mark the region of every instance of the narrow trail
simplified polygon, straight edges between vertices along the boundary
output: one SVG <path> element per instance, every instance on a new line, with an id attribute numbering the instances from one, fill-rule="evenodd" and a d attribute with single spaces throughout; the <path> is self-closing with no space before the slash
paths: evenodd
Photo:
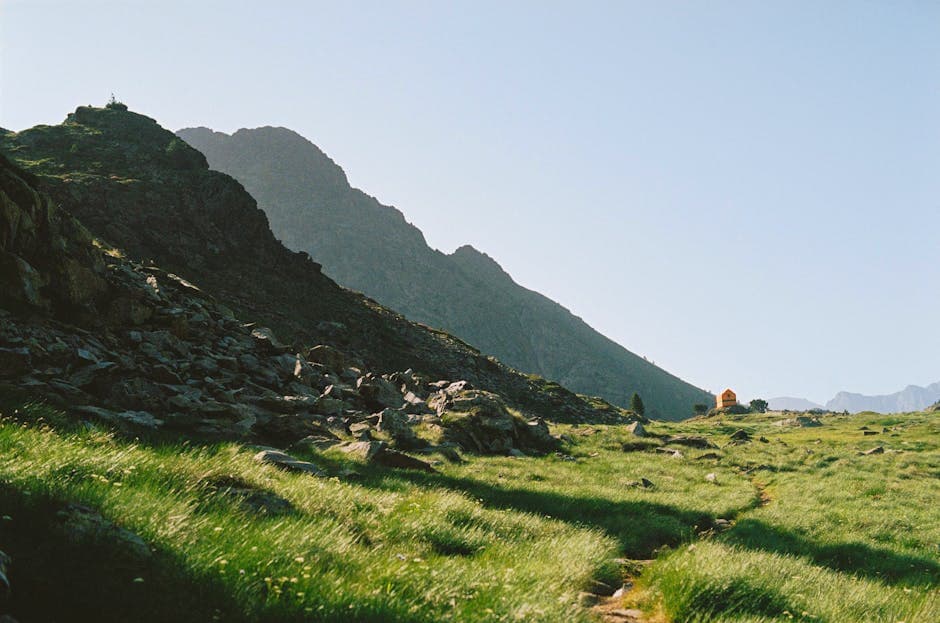
<path id="1" fill-rule="evenodd" d="M 640 609 L 624 607 L 624 603 L 635 588 L 637 579 L 648 565 L 653 563 L 656 559 L 630 560 L 630 562 L 638 567 L 637 571 L 629 575 L 625 578 L 623 587 L 611 596 L 597 596 L 598 601 L 591 609 L 598 617 L 602 623 L 650 623 L 650 617 Z M 716 519 L 712 528 L 699 532 L 696 542 L 709 539 L 720 533 L 731 529 L 742 516 L 753 510 L 765 507 L 773 501 L 766 488 L 766 484 L 752 477 L 748 477 L 750 482 L 756 491 L 755 502 L 734 512 L 732 520 Z M 661 617 L 655 617 L 658 622 Z M 747 477 L 746 472 L 743 476 Z"/>

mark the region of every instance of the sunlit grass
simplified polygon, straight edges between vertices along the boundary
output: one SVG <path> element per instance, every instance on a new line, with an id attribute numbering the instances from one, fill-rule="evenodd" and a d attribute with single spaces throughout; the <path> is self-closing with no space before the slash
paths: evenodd
<path id="1" fill-rule="evenodd" d="M 719 448 L 705 451 L 681 447 L 681 458 L 654 452 L 665 441 L 657 436 L 642 443 L 621 427 L 561 426 L 553 430 L 569 439 L 558 454 L 523 458 L 467 456 L 466 463 L 437 462 L 434 474 L 363 465 L 336 451 L 305 455 L 337 478 L 289 474 L 253 461 L 253 449 L 239 445 L 151 444 L 120 439 L 102 429 L 73 427 L 60 414 L 35 404 L 0 422 L 0 548 L 14 556 L 14 598 L 24 620 L 93 616 L 99 620 L 400 621 L 589 621 L 595 617 L 577 602 L 579 591 L 610 592 L 637 568 L 618 559 L 659 557 L 639 578 L 625 605 L 640 605 L 654 621 L 897 621 L 929 623 L 940 619 L 938 599 L 938 432 L 935 415 L 828 417 L 820 428 L 790 429 L 773 426 L 774 415 L 648 426 L 652 433 L 707 435 Z M 67 503 L 82 503 L 145 539 L 155 553 L 143 566 L 123 565 L 113 544 L 77 539 L 56 527 L 56 512 Z M 283 512 L 258 513 L 229 491 L 229 486 L 274 496 L 289 504 Z M 732 446 L 729 436 L 740 427 L 752 433 L 752 442 Z M 866 457 L 857 454 L 878 444 L 887 452 Z M 716 518 L 732 520 L 731 530 L 717 531 Z M 862 425 L 879 432 L 865 437 Z"/>

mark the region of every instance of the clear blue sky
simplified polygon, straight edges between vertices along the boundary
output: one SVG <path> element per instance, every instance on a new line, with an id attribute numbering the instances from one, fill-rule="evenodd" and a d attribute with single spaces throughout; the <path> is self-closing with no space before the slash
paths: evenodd
<path id="1" fill-rule="evenodd" d="M 79 104 L 103 104 L 110 93 L 169 128 L 202 125 L 225 131 L 270 124 L 291 127 L 315 142 L 345 168 L 353 184 L 399 208 L 442 251 L 469 243 L 493 256 L 523 285 L 547 294 L 628 348 L 707 390 L 732 386 L 744 397 L 792 395 L 823 401 L 842 389 L 876 394 L 940 380 L 940 2 L 880 2 L 480 2 L 59 2 L 3 0 L 0 11 L 0 125 L 15 131 L 39 123 L 58 123 Z"/>

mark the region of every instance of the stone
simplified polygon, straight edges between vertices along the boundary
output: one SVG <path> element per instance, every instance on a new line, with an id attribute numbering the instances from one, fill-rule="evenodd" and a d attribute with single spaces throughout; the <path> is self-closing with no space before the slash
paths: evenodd
<path id="1" fill-rule="evenodd" d="M 314 412 L 325 415 L 340 415 L 348 406 L 344 401 L 329 397 L 330 396 L 323 396 L 316 400 L 314 407 Z"/>
<path id="2" fill-rule="evenodd" d="M 269 352 L 276 353 L 280 353 L 286 351 L 287 347 L 277 339 L 272 330 L 266 327 L 252 328 L 251 335 L 258 347 Z"/>
<path id="3" fill-rule="evenodd" d="M 663 447 L 656 447 L 655 451 L 659 453 L 671 455 L 674 458 L 682 458 L 683 454 L 678 450 L 673 448 Z"/>
<path id="4" fill-rule="evenodd" d="M 323 424 L 322 419 L 314 419 L 314 416 L 300 416 L 287 414 L 264 418 L 263 422 L 259 421 L 252 429 L 255 434 L 272 443 L 282 446 L 288 446 L 308 437 L 313 436 L 336 439 L 335 435 Z"/>
<path id="5" fill-rule="evenodd" d="M 11 589 L 11 585 L 8 577 L 12 561 L 11 557 L 4 552 L 0 550 L 0 604 L 9 597 Z"/>
<path id="6" fill-rule="evenodd" d="M 377 441 L 358 441 L 347 444 L 341 448 L 343 452 L 361 459 L 367 462 L 372 462 L 377 455 L 385 450 L 386 446 L 385 442 Z"/>
<path id="7" fill-rule="evenodd" d="M 260 451 L 253 457 L 255 461 L 264 464 L 272 465 L 280 469 L 287 471 L 312 475 L 315 476 L 325 476 L 324 472 L 314 464 L 309 462 L 300 460 L 284 452 L 274 449 L 265 449 Z"/>
<path id="8" fill-rule="evenodd" d="M 0 377 L 10 377 L 18 375 L 31 370 L 31 354 L 29 349 L 25 347 L 19 347 L 17 348 L 0 348 Z"/>
<path id="9" fill-rule="evenodd" d="M 637 421 L 626 426 L 627 431 L 635 436 L 640 437 L 647 437 L 648 433 L 642 423 Z"/>
<path id="10" fill-rule="evenodd" d="M 709 473 L 705 475 L 705 480 L 709 482 L 716 483 L 717 483 L 717 474 L 715 473 Z"/>
<path id="11" fill-rule="evenodd" d="M 372 409 L 379 410 L 387 408 L 400 408 L 404 403 L 403 397 L 399 390 L 389 381 L 381 377 L 376 377 L 371 374 L 358 378 L 356 386 L 360 396 L 367 406 Z"/>
<path id="12" fill-rule="evenodd" d="M 4 296 L 1 302 L 4 307 L 14 308 L 21 307 L 33 307 L 46 310 L 49 306 L 49 301 L 39 293 L 46 284 L 48 280 L 28 262 L 15 254 L 0 250 L 0 283 Z"/>
<path id="13" fill-rule="evenodd" d="M 432 466 L 428 463 L 394 450 L 384 449 L 374 456 L 373 461 L 383 466 L 404 469 L 411 469 L 434 473 L 435 471 Z"/>
<path id="14" fill-rule="evenodd" d="M 127 426 L 138 428 L 154 430 L 163 426 L 164 421 L 155 417 L 150 413 L 143 411 L 123 411 L 119 412 L 99 407 L 88 405 L 72 407 L 72 411 L 80 415 L 88 416 L 108 424 L 116 426 Z"/>
<path id="15" fill-rule="evenodd" d="M 237 479 L 224 477 L 215 482 L 209 483 L 212 488 L 221 494 L 235 499 L 244 508 L 250 512 L 263 515 L 281 515 L 293 513 L 295 509 L 292 503 L 274 492 L 254 487 Z"/>
<path id="16" fill-rule="evenodd" d="M 349 425 L 350 434 L 356 439 L 360 441 L 370 441 L 372 438 L 371 434 L 372 426 L 365 422 L 357 422 Z"/>
<path id="17" fill-rule="evenodd" d="M 589 608 L 599 604 L 601 600 L 602 596 L 592 593 L 583 591 L 578 593 L 578 602 L 581 607 Z"/>
<path id="18" fill-rule="evenodd" d="M 396 447 L 407 449 L 412 449 L 422 447 L 428 444 L 419 438 L 409 424 L 408 416 L 403 410 L 387 408 L 378 414 L 378 420 L 376 424 L 376 429 L 380 432 L 388 434 L 394 441 Z"/>
<path id="19" fill-rule="evenodd" d="M 743 442 L 750 441 L 751 435 L 741 428 L 733 433 L 729 438 L 734 441 Z"/>
<path id="20" fill-rule="evenodd" d="M 329 437 L 318 435 L 313 435 L 304 438 L 294 443 L 292 447 L 304 448 L 308 448 L 320 451 L 326 450 L 342 443 L 339 439 L 332 435 Z"/>
<path id="21" fill-rule="evenodd" d="M 669 444 L 680 445 L 697 449 L 713 449 L 718 447 L 705 437 L 680 435 L 666 437 L 664 441 Z"/>
<path id="22" fill-rule="evenodd" d="M 79 369 L 69 376 L 69 382 L 74 386 L 81 388 L 89 385 L 97 379 L 101 377 L 104 373 L 116 366 L 115 362 L 105 361 L 98 363 L 87 365 Z"/>
<path id="23" fill-rule="evenodd" d="M 858 453 L 861 455 L 869 456 L 870 455 L 883 454 L 885 451 L 882 446 L 877 446 L 871 449 Z"/>
<path id="24" fill-rule="evenodd" d="M 151 550 L 145 541 L 139 536 L 107 520 L 95 510 L 79 504 L 70 504 L 56 513 L 58 527 L 71 539 L 78 541 L 90 541 L 115 548 L 116 552 L 129 562 L 144 563 L 151 558 Z"/>
<path id="25" fill-rule="evenodd" d="M 305 356 L 308 361 L 315 362 L 335 371 L 343 370 L 347 365 L 347 359 L 345 355 L 336 349 L 326 345 L 319 345 L 310 349 L 306 352 Z"/>

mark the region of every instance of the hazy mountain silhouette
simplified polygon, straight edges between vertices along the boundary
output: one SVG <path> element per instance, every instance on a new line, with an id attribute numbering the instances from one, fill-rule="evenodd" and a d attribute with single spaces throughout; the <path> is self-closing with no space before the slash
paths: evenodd
<path id="1" fill-rule="evenodd" d="M 846 410 L 852 413 L 863 411 L 872 411 L 882 413 L 892 413 L 916 411 L 922 410 L 940 400 L 940 382 L 924 387 L 910 385 L 901 391 L 886 395 L 876 395 L 870 396 L 842 391 L 831 400 L 826 403 L 826 408 L 833 411 L 842 411 Z"/>
<path id="2" fill-rule="evenodd" d="M 401 212 L 350 186 L 343 170 L 312 142 L 286 128 L 242 129 L 230 135 L 203 128 L 181 129 L 177 135 L 205 154 L 211 167 L 239 179 L 267 214 L 274 234 L 290 249 L 307 252 L 339 283 L 360 291 L 416 321 L 446 330 L 518 369 L 556 380 L 578 392 L 601 397 L 627 407 L 633 391 L 641 394 L 651 416 L 667 419 L 688 418 L 695 402 L 712 403 L 710 395 L 644 360 L 602 335 L 559 304 L 514 282 L 495 260 L 467 245 L 448 255 L 428 247 L 422 232 L 407 222 Z"/>

